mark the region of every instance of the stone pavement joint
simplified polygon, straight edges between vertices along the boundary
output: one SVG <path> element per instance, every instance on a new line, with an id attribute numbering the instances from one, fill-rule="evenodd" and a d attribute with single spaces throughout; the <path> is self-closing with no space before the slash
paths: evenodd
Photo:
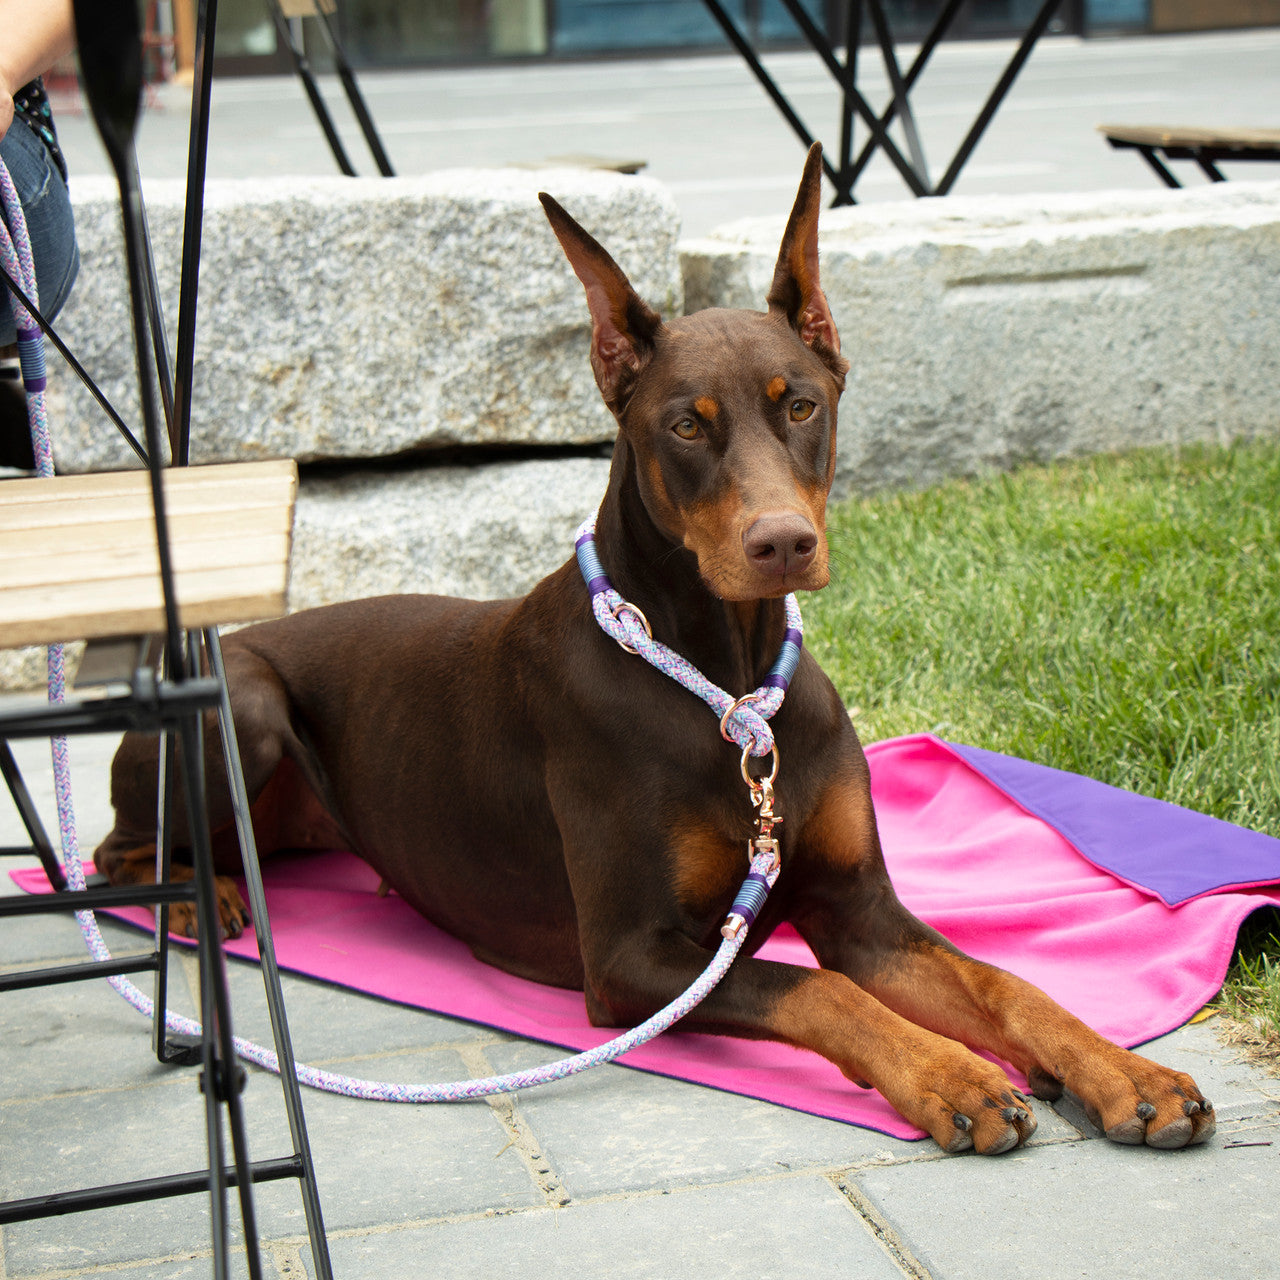
<path id="1" fill-rule="evenodd" d="M 835 1187 L 849 1202 L 853 1209 L 862 1219 L 877 1241 L 894 1262 L 910 1280 L 934 1280 L 930 1273 L 911 1252 L 898 1233 L 877 1210 L 874 1205 L 859 1189 L 849 1176 L 833 1175 L 830 1179 Z"/>

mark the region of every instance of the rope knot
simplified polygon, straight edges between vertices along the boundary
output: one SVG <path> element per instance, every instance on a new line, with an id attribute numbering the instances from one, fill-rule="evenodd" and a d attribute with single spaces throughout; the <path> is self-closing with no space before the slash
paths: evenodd
<path id="1" fill-rule="evenodd" d="M 766 693 L 756 692 L 748 694 L 730 703 L 720 719 L 720 731 L 726 741 L 731 741 L 752 757 L 761 757 L 770 753 L 774 745 L 772 730 L 765 716 L 773 716 L 782 698 L 770 696 L 777 691 L 771 690 Z"/>

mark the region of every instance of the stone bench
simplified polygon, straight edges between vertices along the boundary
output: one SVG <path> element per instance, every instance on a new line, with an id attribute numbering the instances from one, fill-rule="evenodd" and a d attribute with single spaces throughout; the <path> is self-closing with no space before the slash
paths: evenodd
<path id="1" fill-rule="evenodd" d="M 391 591 L 434 591 L 485 597 L 520 594 L 572 553 L 572 533 L 603 496 L 614 422 L 600 400 L 588 362 L 590 323 L 582 294 L 535 197 L 547 189 L 627 263 L 640 290 L 669 316 L 682 310 L 675 204 L 662 186 L 643 178 L 569 168 L 454 172 L 409 179 L 281 179 L 273 182 L 209 183 L 204 228 L 192 438 L 196 462 L 292 457 L 304 464 L 297 502 L 290 600 L 292 609 Z M 82 272 L 57 328 L 126 419 L 139 423 L 115 185 L 99 178 L 73 184 Z M 137 465 L 86 389 L 51 352 L 49 409 L 59 470 L 77 472 Z M 180 182 L 147 185 L 149 223 L 169 327 L 176 327 L 183 191 Z M 0 687 L 30 687 L 43 682 L 42 651 L 0 651 Z"/>
<path id="2" fill-rule="evenodd" d="M 564 259 L 535 194 L 547 189 L 627 263 L 645 296 L 669 315 L 682 310 L 677 211 L 666 189 L 651 180 L 590 170 L 447 171 L 415 179 L 307 178 L 208 183 L 203 239 L 192 421 L 193 461 L 293 457 L 301 463 L 382 458 L 438 448 L 587 445 L 612 440 L 612 419 L 600 401 L 586 358 L 590 327 L 581 287 Z M 104 179 L 79 179 L 72 190 L 83 265 L 58 329 L 128 422 L 138 418 L 116 186 Z M 78 471 L 132 465 L 133 458 L 87 392 L 54 355 L 49 400 L 59 469 Z M 183 184 L 167 181 L 145 186 L 150 230 L 169 328 L 176 331 L 182 228 Z"/>

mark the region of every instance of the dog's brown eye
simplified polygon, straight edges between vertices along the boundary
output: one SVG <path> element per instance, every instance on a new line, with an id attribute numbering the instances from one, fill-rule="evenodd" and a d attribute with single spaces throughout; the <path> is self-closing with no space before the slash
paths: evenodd
<path id="1" fill-rule="evenodd" d="M 802 422 L 808 419 L 813 413 L 816 407 L 813 402 L 803 399 L 795 399 L 790 406 L 790 417 L 793 422 Z"/>
<path id="2" fill-rule="evenodd" d="M 692 440 L 697 438 L 700 433 L 700 428 L 697 423 L 690 419 L 683 419 L 676 423 L 673 429 L 675 433 L 681 438 L 685 440 Z"/>

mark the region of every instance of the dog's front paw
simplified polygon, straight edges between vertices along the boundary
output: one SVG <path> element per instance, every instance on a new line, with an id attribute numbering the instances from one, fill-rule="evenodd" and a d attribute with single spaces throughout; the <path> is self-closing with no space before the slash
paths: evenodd
<path id="1" fill-rule="evenodd" d="M 903 1115 L 926 1130 L 941 1147 L 951 1154 L 972 1149 L 983 1155 L 999 1155 L 1023 1145 L 1037 1129 L 1037 1122 L 1026 1096 L 1014 1088 L 1002 1070 L 952 1041 L 941 1041 L 945 1048 L 935 1049 L 922 1060 L 917 1059 L 919 1070 L 907 1078 L 888 1083 L 880 1090 Z"/>
<path id="2" fill-rule="evenodd" d="M 1205 1099 L 1190 1075 L 1163 1066 L 1128 1051 L 1117 1049 L 1102 1062 L 1093 1062 L 1065 1078 L 1066 1089 L 1079 1100 L 1089 1118 L 1111 1141 L 1128 1145 L 1146 1145 L 1161 1149 L 1177 1149 L 1206 1142 L 1215 1132 L 1216 1120 L 1212 1103 Z"/>

